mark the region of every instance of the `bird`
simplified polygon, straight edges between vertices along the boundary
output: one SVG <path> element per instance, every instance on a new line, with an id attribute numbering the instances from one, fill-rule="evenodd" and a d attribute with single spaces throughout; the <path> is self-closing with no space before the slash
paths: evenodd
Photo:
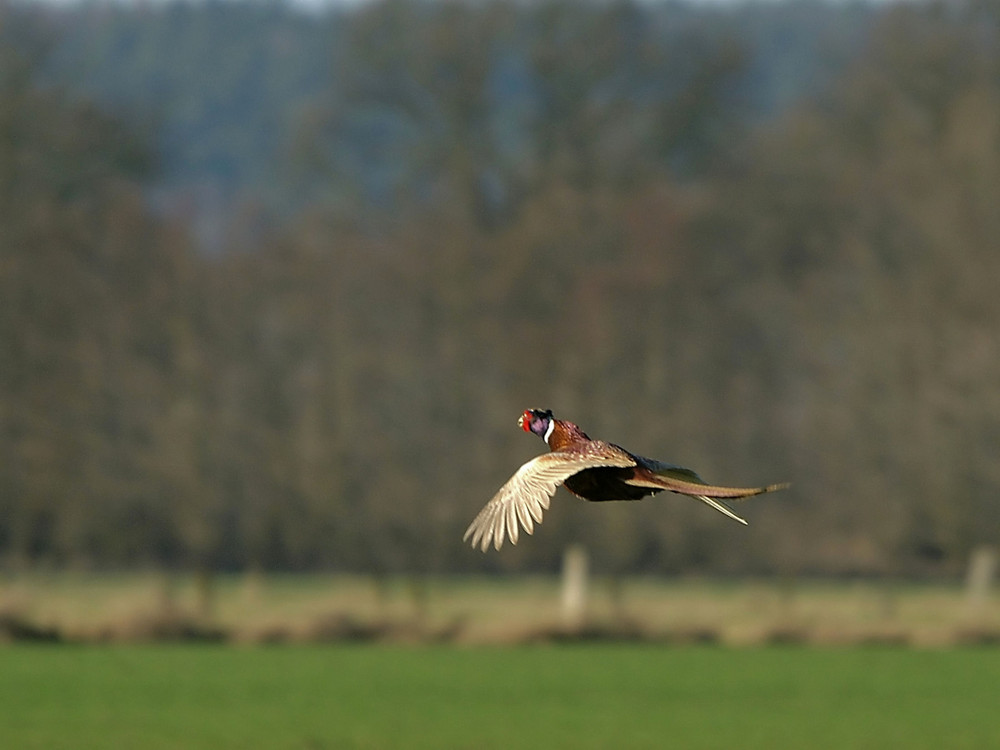
<path id="1" fill-rule="evenodd" d="M 551 410 L 526 409 L 516 422 L 521 429 L 541 437 L 551 451 L 538 456 L 521 466 L 482 509 L 466 530 L 463 542 L 471 540 L 471 546 L 486 552 L 491 544 L 499 551 L 506 537 L 516 546 L 519 536 L 519 526 L 532 535 L 559 484 L 582 499 L 595 502 L 636 500 L 664 491 L 688 495 L 701 501 L 743 525 L 749 524 L 721 499 L 739 499 L 787 488 L 787 482 L 760 487 L 742 488 L 710 485 L 691 469 L 640 456 L 612 443 L 592 439 L 574 423 L 555 418 Z"/>

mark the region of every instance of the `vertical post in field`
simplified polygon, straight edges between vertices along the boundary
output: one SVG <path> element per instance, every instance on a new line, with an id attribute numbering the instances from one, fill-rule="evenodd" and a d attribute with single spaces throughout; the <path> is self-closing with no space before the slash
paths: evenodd
<path id="1" fill-rule="evenodd" d="M 565 551 L 563 561 L 561 602 L 563 619 L 566 625 L 572 627 L 578 627 L 583 623 L 586 607 L 588 583 L 588 560 L 586 550 L 580 545 L 571 545 Z"/>
<path id="2" fill-rule="evenodd" d="M 998 557 L 996 548 L 989 546 L 980 546 L 973 550 L 970 560 L 966 580 L 966 602 L 970 609 L 982 609 L 987 603 L 998 566 Z"/>

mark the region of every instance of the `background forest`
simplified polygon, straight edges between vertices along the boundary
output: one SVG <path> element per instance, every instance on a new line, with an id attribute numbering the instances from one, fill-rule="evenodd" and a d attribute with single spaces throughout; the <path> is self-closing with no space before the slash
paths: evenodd
<path id="1" fill-rule="evenodd" d="M 603 571 L 940 576 L 960 572 L 972 548 L 1000 537 L 1000 251 L 1000 1 L 980 0 L 873 6 L 806 2 L 718 7 L 669 3 L 388 0 L 317 12 L 271 3 L 0 5 L 0 560 L 2 565 L 397 572 L 551 571 L 568 543 L 582 541 Z M 682 497 L 584 507 L 561 492 L 534 538 L 501 554 L 481 555 L 460 542 L 467 523 L 512 471 L 544 446 L 516 430 L 515 419 L 528 406 L 549 407 L 591 433 L 735 485 L 791 480 L 791 491 L 748 501 L 746 529 Z"/>

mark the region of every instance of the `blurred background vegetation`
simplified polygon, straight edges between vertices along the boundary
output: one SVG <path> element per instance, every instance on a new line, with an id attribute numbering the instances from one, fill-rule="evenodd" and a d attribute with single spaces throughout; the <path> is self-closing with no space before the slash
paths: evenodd
<path id="1" fill-rule="evenodd" d="M 583 542 L 603 572 L 949 577 L 959 574 L 976 545 L 997 543 L 1000 530 L 1000 251 L 1000 1 L 984 0 L 877 5 L 792 2 L 722 6 L 667 3 L 390 0 L 322 10 L 264 2 L 39 5 L 6 1 L 0 8 L 0 559 L 3 568 L 330 570 L 376 574 L 554 570 L 567 543 Z M 695 469 L 719 484 L 793 481 L 792 491 L 749 501 L 747 530 L 682 498 L 582 507 L 562 493 L 534 538 L 500 555 L 474 552 L 460 542 L 466 524 L 517 466 L 544 447 L 516 430 L 516 415 L 530 406 L 550 407 L 592 434 Z"/>

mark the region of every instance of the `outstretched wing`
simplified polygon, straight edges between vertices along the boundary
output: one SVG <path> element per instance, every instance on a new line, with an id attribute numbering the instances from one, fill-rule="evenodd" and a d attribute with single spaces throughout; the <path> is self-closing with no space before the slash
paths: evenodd
<path id="1" fill-rule="evenodd" d="M 746 521 L 735 513 L 731 507 L 719 498 L 739 499 L 787 488 L 788 483 L 774 484 L 763 487 L 744 488 L 709 485 L 690 469 L 649 459 L 640 458 L 640 469 L 633 478 L 625 481 L 636 486 L 654 488 L 688 495 L 704 502 L 718 511 L 747 526 Z"/>
<path id="2" fill-rule="evenodd" d="M 502 487 L 473 520 L 464 535 L 463 541 L 472 537 L 471 545 L 485 552 L 491 543 L 498 550 L 507 535 L 513 545 L 517 543 L 519 536 L 518 522 L 529 534 L 533 533 L 534 523 L 541 523 L 543 510 L 548 508 L 550 499 L 560 484 L 573 475 L 586 469 L 600 467 L 626 467 L 635 465 L 635 461 L 624 452 L 611 451 L 607 453 L 587 452 L 565 452 L 558 451 L 541 455 L 524 464 Z"/>

